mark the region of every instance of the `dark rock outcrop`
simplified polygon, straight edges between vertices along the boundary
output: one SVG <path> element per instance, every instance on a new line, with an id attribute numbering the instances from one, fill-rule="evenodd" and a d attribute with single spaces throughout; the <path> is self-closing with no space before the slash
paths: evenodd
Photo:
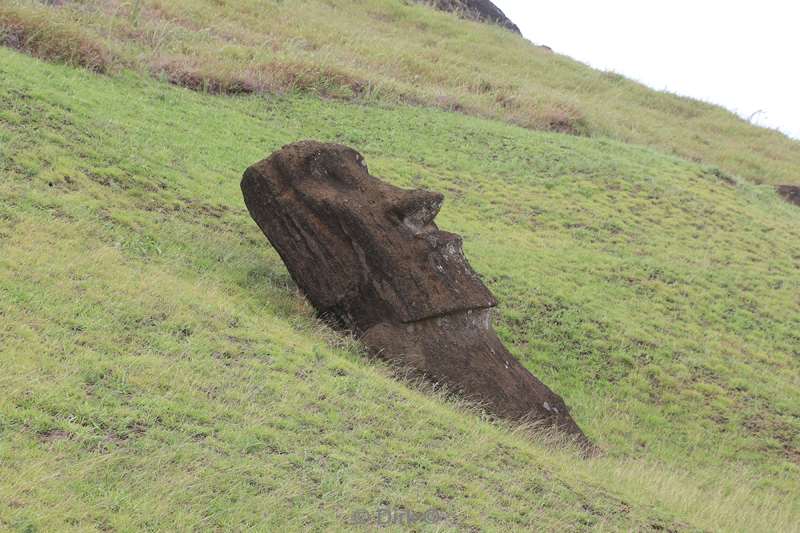
<path id="1" fill-rule="evenodd" d="M 510 30 L 516 33 L 521 34 L 519 29 L 502 11 L 489 0 L 417 0 L 431 4 L 439 10 L 453 12 L 470 19 L 497 24 Z"/>
<path id="2" fill-rule="evenodd" d="M 780 185 L 777 187 L 777 191 L 786 201 L 794 204 L 800 206 L 800 186 L 786 185 Z"/>
<path id="3" fill-rule="evenodd" d="M 241 186 L 248 211 L 283 259 L 291 275 L 320 314 L 327 317 L 342 329 L 356 332 L 372 354 L 454 389 L 501 417 L 538 423 L 557 429 L 575 438 L 581 444 L 590 446 L 562 400 L 516 360 L 503 345 L 491 326 L 491 309 L 497 302 L 464 258 L 460 236 L 440 230 L 433 221 L 443 202 L 442 194 L 421 190 L 402 190 L 370 175 L 360 153 L 341 145 L 305 141 L 289 145 L 245 170 Z"/>

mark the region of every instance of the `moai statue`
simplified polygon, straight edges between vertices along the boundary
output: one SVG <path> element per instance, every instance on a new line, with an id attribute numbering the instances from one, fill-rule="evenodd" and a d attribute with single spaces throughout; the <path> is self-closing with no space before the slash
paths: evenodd
<path id="1" fill-rule="evenodd" d="M 291 276 L 321 316 L 328 318 L 342 330 L 354 332 L 364 343 L 370 353 L 447 386 L 480 403 L 497 416 L 539 424 L 564 432 L 586 448 L 591 446 L 570 415 L 565 402 L 520 364 L 503 345 L 491 325 L 491 309 L 498 303 L 467 262 L 460 236 L 440 230 L 433 221 L 444 202 L 441 193 L 398 188 L 370 175 L 361 154 L 342 145 L 305 141 L 286 146 L 246 170 L 241 185 L 248 211 L 286 264 Z"/>

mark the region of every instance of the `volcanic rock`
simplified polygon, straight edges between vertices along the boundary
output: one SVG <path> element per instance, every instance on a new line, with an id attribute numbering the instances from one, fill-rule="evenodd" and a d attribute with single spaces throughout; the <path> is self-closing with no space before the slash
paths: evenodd
<path id="1" fill-rule="evenodd" d="M 522 34 L 519 29 L 498 7 L 488 0 L 421 0 L 431 4 L 439 10 L 453 12 L 470 19 L 497 24 L 510 30 L 518 34 Z"/>
<path id="2" fill-rule="evenodd" d="M 361 154 L 345 146 L 305 140 L 283 148 L 245 170 L 241 186 L 248 211 L 284 261 L 292 277 L 319 313 L 342 330 L 358 334 L 370 353 L 456 391 L 480 403 L 497 416 L 539 424 L 560 430 L 588 448 L 589 442 L 573 420 L 564 401 L 521 365 L 502 344 L 491 325 L 491 309 L 498 303 L 465 259 L 460 236 L 440 230 L 433 221 L 442 206 L 443 195 L 431 191 L 401 189 L 371 176 Z"/>

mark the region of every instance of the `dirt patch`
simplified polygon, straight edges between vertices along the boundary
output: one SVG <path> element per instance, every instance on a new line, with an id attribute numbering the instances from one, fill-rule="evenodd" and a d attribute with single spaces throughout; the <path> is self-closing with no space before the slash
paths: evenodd
<path id="1" fill-rule="evenodd" d="M 226 205 L 213 205 L 205 202 L 197 201 L 187 198 L 180 198 L 184 201 L 184 205 L 179 207 L 175 207 L 175 210 L 185 210 L 198 215 L 206 217 L 221 218 L 232 210 Z"/>
<path id="2" fill-rule="evenodd" d="M 72 436 L 72 434 L 66 431 L 62 430 L 49 430 L 39 434 L 39 440 L 43 442 L 49 443 L 61 440 L 69 440 Z"/>
<path id="3" fill-rule="evenodd" d="M 777 191 L 780 196 L 784 198 L 788 202 L 800 206 L 800 186 L 788 185 L 777 185 Z"/>
<path id="4" fill-rule="evenodd" d="M 152 74 L 156 77 L 164 79 L 172 84 L 187 88 L 191 90 L 213 94 L 247 94 L 256 92 L 258 88 L 255 80 L 241 75 L 233 75 L 227 76 L 222 74 L 216 69 L 207 69 L 198 62 L 186 57 L 172 57 L 170 58 L 161 58 L 152 65 L 150 69 Z"/>
<path id="5" fill-rule="evenodd" d="M 787 459 L 795 464 L 800 465 L 800 450 L 796 448 L 791 447 L 790 445 L 784 445 L 784 453 Z"/>
<path id="6" fill-rule="evenodd" d="M 577 136 L 586 135 L 589 130 L 584 114 L 576 108 L 572 108 L 568 106 L 555 107 L 551 109 L 538 109 L 532 113 L 524 103 L 501 95 L 496 97 L 496 101 L 504 110 L 511 112 L 511 117 L 507 120 L 511 123 L 524 128 L 547 131 Z"/>
<path id="7" fill-rule="evenodd" d="M 123 445 L 131 439 L 137 438 L 145 434 L 148 429 L 148 426 L 140 422 L 136 422 L 129 424 L 122 432 L 109 432 L 105 437 L 104 441 L 97 446 L 105 449 L 111 444 L 118 446 Z"/>
<path id="8" fill-rule="evenodd" d="M 308 64 L 276 61 L 255 65 L 242 70 L 232 70 L 224 65 L 204 62 L 190 56 L 171 56 L 159 58 L 150 65 L 151 74 L 170 83 L 196 91 L 217 94 L 237 95 L 254 93 L 283 94 L 296 91 L 313 92 L 321 96 L 346 99 L 360 96 L 369 88 L 369 83 L 340 70 Z"/>
<path id="9" fill-rule="evenodd" d="M 545 128 L 548 131 L 573 135 L 581 135 L 583 128 L 582 118 L 573 116 L 566 112 L 561 113 L 554 113 L 547 117 L 547 124 Z"/>

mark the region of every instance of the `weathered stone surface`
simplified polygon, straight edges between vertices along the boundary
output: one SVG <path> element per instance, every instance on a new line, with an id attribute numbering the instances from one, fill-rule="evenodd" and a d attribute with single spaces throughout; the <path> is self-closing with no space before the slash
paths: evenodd
<path id="1" fill-rule="evenodd" d="M 445 11 L 454 12 L 475 20 L 497 24 L 519 34 L 521 33 L 518 27 L 495 5 L 489 0 L 416 0 L 432 4 L 435 8 Z"/>
<path id="2" fill-rule="evenodd" d="M 564 401 L 534 376 L 512 356 L 497 336 L 491 324 L 491 309 L 475 309 L 404 324 L 384 322 L 369 329 L 362 340 L 371 352 L 401 367 L 413 369 L 419 374 L 457 390 L 466 397 L 484 404 L 489 411 L 503 418 L 527 421 L 557 428 L 566 433 L 577 437 L 582 444 L 587 444 L 585 437 L 571 417 Z"/>
<path id="3" fill-rule="evenodd" d="M 777 188 L 778 193 L 787 201 L 796 205 L 800 206 L 800 186 L 786 185 L 779 185 Z"/>
<path id="4" fill-rule="evenodd" d="M 320 314 L 360 336 L 371 353 L 448 386 L 479 402 L 500 417 L 542 423 L 572 435 L 585 445 L 589 443 L 571 417 L 564 402 L 518 362 L 501 343 L 491 325 L 491 309 L 497 302 L 475 273 L 463 255 L 461 238 L 439 229 L 433 221 L 444 200 L 438 192 L 399 189 L 370 175 L 361 155 L 346 146 L 306 141 L 288 145 L 245 171 L 241 186 L 248 211 L 283 259 L 292 277 Z"/>
<path id="5" fill-rule="evenodd" d="M 376 323 L 385 321 L 408 322 L 468 309 L 493 307 L 496 301 L 467 263 L 461 250 L 461 239 L 456 235 L 438 230 L 433 221 L 444 199 L 441 194 L 421 190 L 405 191 L 370 176 L 360 154 L 344 146 L 304 142 L 288 146 L 246 170 L 242 184 L 246 204 L 251 214 L 282 257 L 294 280 L 321 314 L 333 317 L 349 328 L 365 331 Z"/>

